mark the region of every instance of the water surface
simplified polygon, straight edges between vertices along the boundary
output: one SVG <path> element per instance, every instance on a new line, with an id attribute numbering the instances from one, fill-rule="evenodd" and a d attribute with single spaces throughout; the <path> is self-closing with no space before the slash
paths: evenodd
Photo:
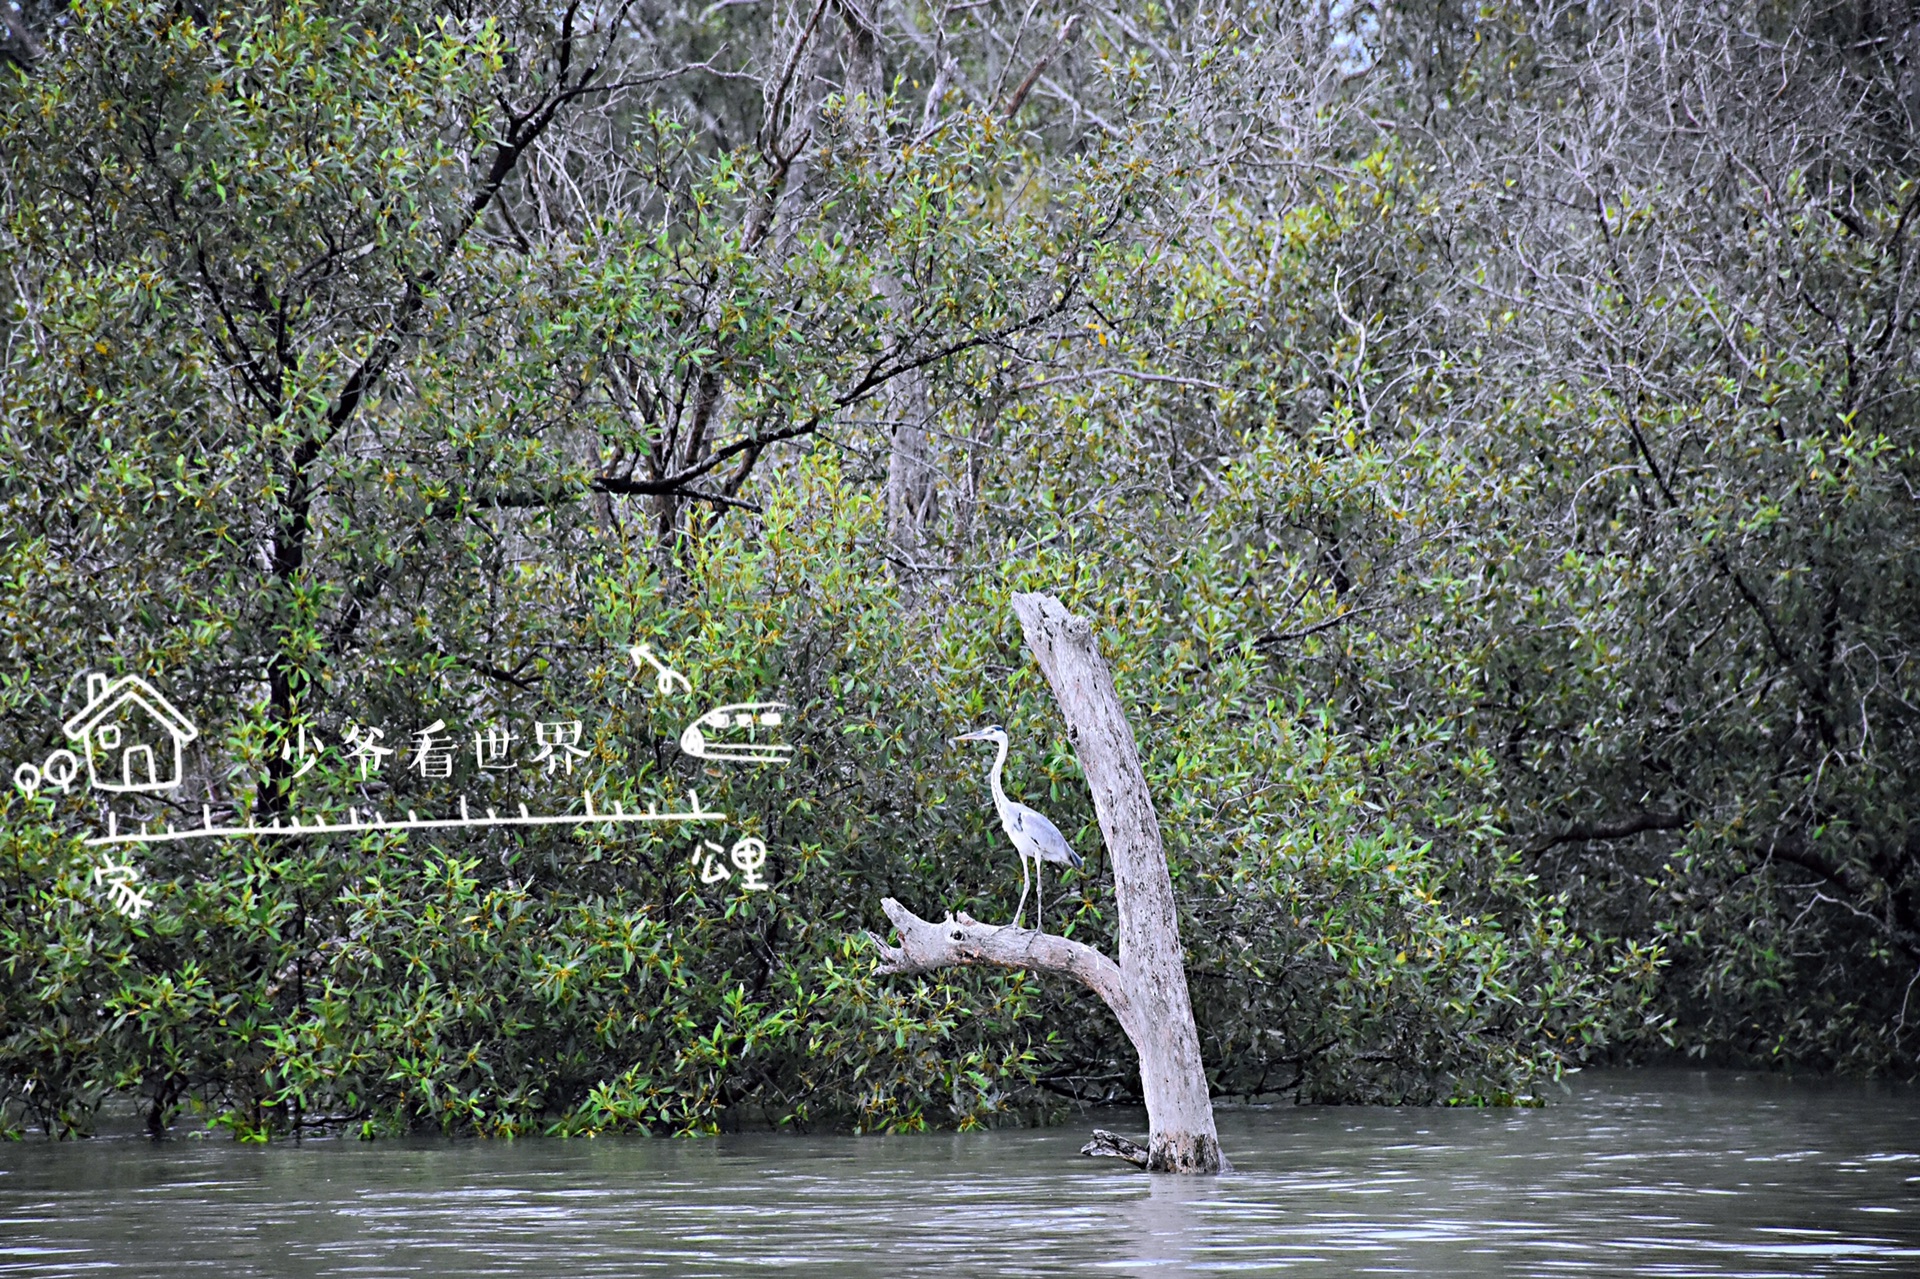
<path id="1" fill-rule="evenodd" d="M 1532 1112 L 1294 1107 L 1220 1112 L 1221 1137 L 1239 1171 L 1225 1178 L 1167 1179 L 1076 1154 L 1091 1126 L 1137 1129 L 1142 1117 L 1108 1112 L 1055 1129 L 879 1138 L 742 1135 L 711 1140 L 321 1141 L 245 1148 L 222 1138 L 152 1144 L 135 1137 L 0 1145 L 0 1276 L 264 1277 L 269 1276 L 743 1276 L 787 1272 L 827 1276 L 1296 1275 L 1920 1276 L 1920 1089 L 1652 1070 L 1580 1077 L 1571 1098 Z"/>

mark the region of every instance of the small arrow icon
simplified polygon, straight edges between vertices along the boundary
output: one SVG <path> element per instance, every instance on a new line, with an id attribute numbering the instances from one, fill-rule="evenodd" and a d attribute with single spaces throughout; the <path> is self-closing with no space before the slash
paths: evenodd
<path id="1" fill-rule="evenodd" d="M 654 652 L 649 644 L 643 642 L 632 646 L 628 650 L 637 670 L 644 670 L 643 662 L 652 666 L 657 673 L 655 681 L 657 690 L 663 695 L 673 695 L 676 682 L 682 692 L 691 693 L 691 684 L 685 677 L 664 664 Z"/>

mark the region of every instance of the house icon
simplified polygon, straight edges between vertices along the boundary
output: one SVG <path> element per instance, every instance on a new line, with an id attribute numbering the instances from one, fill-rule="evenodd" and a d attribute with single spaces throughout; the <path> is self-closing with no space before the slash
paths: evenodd
<path id="1" fill-rule="evenodd" d="M 82 746 L 93 787 L 114 792 L 161 792 L 179 786 L 182 776 L 182 747 L 199 735 L 191 722 L 150 684 L 136 675 L 112 680 L 102 673 L 89 673 L 86 705 L 62 726 L 66 734 Z"/>

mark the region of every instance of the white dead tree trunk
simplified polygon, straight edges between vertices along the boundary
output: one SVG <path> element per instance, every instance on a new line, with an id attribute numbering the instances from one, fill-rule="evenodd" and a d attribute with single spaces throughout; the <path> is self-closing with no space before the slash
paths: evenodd
<path id="1" fill-rule="evenodd" d="M 1146 1150 L 1101 1132 L 1086 1152 L 1119 1154 L 1155 1171 L 1212 1173 L 1230 1170 L 1219 1146 L 1185 975 L 1173 893 L 1156 816 L 1138 759 L 1135 741 L 1089 623 L 1044 594 L 1015 594 L 1012 602 L 1030 647 L 1052 687 L 1089 784 L 1114 873 L 1118 913 L 1118 962 L 1082 943 L 1035 931 L 980 923 L 963 914 L 935 923 L 920 918 L 890 897 L 881 904 L 900 936 L 897 948 L 880 941 L 883 974 L 915 974 L 953 966 L 999 966 L 1074 977 L 1108 1004 L 1136 1049 L 1151 1132 Z"/>

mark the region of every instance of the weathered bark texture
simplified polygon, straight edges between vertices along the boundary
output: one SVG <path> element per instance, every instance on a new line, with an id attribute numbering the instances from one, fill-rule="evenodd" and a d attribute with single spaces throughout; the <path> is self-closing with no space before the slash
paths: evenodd
<path id="1" fill-rule="evenodd" d="M 1118 913 L 1119 962 L 1081 943 L 1039 932 L 978 923 L 963 914 L 935 923 L 921 919 L 889 897 L 882 905 L 901 937 L 899 947 L 882 946 L 881 973 L 918 973 L 949 966 L 991 965 L 1060 974 L 1078 979 L 1106 1001 L 1137 1050 L 1150 1129 L 1144 1164 L 1151 1171 L 1211 1173 L 1230 1169 L 1220 1150 L 1186 983 L 1173 894 L 1155 813 L 1137 756 L 1135 741 L 1089 623 L 1044 594 L 1015 594 L 1013 604 L 1030 647 L 1054 690 L 1089 785 L 1114 873 Z"/>
<path id="2" fill-rule="evenodd" d="M 1113 960 L 1085 944 L 1035 930 L 980 923 L 964 912 L 935 923 L 920 918 L 894 899 L 886 897 L 881 905 L 898 932 L 900 943 L 896 948 L 877 938 L 884 957 L 879 972 L 889 975 L 912 975 L 955 966 L 996 966 L 1054 973 L 1073 977 L 1094 991 L 1112 1009 L 1130 1038 L 1138 1038 L 1143 1028 L 1135 1016 L 1121 968 Z"/>

